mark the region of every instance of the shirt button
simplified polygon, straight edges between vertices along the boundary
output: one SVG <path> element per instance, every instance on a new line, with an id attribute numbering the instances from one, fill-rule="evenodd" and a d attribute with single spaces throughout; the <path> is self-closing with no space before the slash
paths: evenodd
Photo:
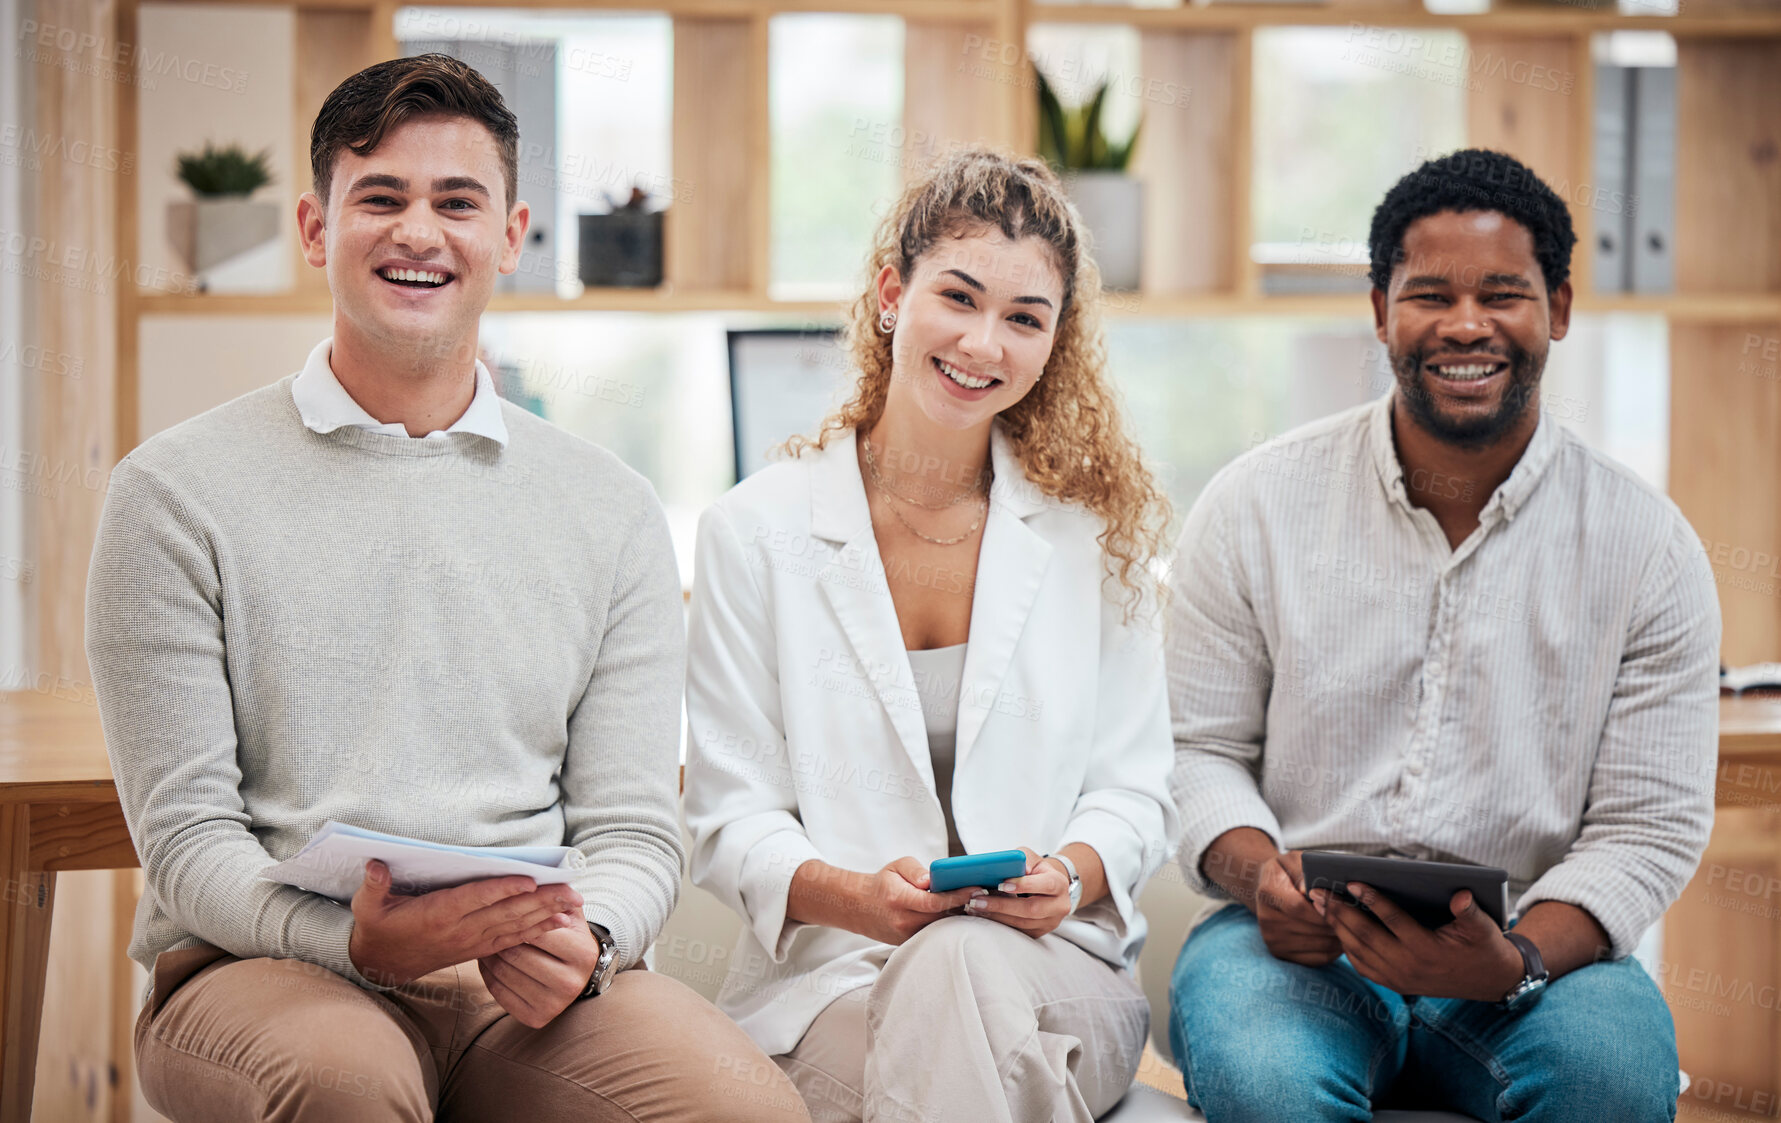
<path id="1" fill-rule="evenodd" d="M 1420 775 L 1423 770 L 1423 763 L 1419 760 L 1412 760 L 1408 765 L 1408 771 L 1413 775 Z"/>

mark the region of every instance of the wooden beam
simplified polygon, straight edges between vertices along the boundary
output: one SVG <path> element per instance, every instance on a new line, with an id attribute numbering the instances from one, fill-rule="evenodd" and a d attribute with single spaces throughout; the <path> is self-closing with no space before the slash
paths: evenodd
<path id="1" fill-rule="evenodd" d="M 1671 365 L 1669 492 L 1704 543 L 1718 585 L 1724 632 L 1721 657 L 1731 666 L 1776 658 L 1781 652 L 1781 560 L 1781 320 L 1735 325 L 1672 324 L 1670 333 Z"/>
<path id="2" fill-rule="evenodd" d="M 1467 99 L 1467 144 L 1502 151 L 1516 157 L 1562 194 L 1580 180 L 1573 162 L 1577 152 L 1574 91 L 1577 79 L 1575 45 L 1570 36 L 1532 36 L 1492 33 L 1467 33 L 1471 87 Z"/>
<path id="3" fill-rule="evenodd" d="M 688 18 L 674 19 L 672 156 L 675 196 L 665 218 L 665 274 L 670 291 L 714 289 L 747 292 L 766 287 L 756 265 L 765 248 L 756 234 L 765 228 L 766 157 L 755 119 L 766 117 L 765 61 L 756 38 L 765 32 L 751 19 Z"/>
<path id="4" fill-rule="evenodd" d="M 965 146 L 1013 147 L 1007 134 L 1013 118 L 1003 93 L 1025 65 L 1006 66 L 991 45 L 998 42 L 993 22 L 969 24 L 909 19 L 905 24 L 902 131 L 905 142 L 900 149 L 890 149 L 906 182 L 933 161 Z"/>
<path id="5" fill-rule="evenodd" d="M 1692 40 L 1678 43 L 1675 264 L 1677 290 L 1683 292 L 1781 292 L 1781 41 Z"/>
<path id="6" fill-rule="evenodd" d="M 325 99 L 342 81 L 378 60 L 393 40 L 393 29 L 379 36 L 374 26 L 373 11 L 362 4 L 348 9 L 302 5 L 296 9 L 294 71 L 292 179 L 286 213 L 294 216 L 298 197 L 312 188 L 310 145 L 314 122 Z M 295 266 L 295 287 L 298 292 L 327 293 L 325 271 L 312 268 L 299 257 Z"/>
<path id="7" fill-rule="evenodd" d="M 1248 130 L 1238 117 L 1239 36 L 1233 32 L 1203 33 L 1153 29 L 1141 34 L 1139 74 L 1149 81 L 1166 81 L 1146 103 L 1134 171 L 1145 184 L 1144 229 L 1146 243 L 1159 250 L 1144 255 L 1141 291 L 1148 297 L 1188 293 L 1229 292 L 1236 288 L 1238 259 L 1248 259 L 1247 223 L 1233 221 L 1238 209 L 1235 169 L 1239 134 Z"/>

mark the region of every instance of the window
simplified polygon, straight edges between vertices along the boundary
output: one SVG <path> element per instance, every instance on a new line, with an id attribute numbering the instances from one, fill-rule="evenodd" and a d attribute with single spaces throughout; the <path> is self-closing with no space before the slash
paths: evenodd
<path id="1" fill-rule="evenodd" d="M 770 23 L 771 233 L 770 293 L 777 299 L 848 299 L 865 283 L 864 264 L 874 229 L 901 187 L 900 165 L 905 152 L 902 118 L 903 23 L 896 17 L 796 14 L 774 17 Z"/>
<path id="2" fill-rule="evenodd" d="M 1394 182 L 1424 160 L 1462 146 L 1465 139 L 1465 40 L 1462 33 L 1432 29 L 1385 29 L 1357 23 L 1345 28 L 1261 28 L 1254 35 L 1254 257 L 1264 264 L 1353 264 L 1367 261 L 1366 239 L 1373 209 Z"/>

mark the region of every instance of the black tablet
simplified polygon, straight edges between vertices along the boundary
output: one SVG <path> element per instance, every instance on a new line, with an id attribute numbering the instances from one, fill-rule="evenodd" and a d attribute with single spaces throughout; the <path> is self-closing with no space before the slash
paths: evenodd
<path id="1" fill-rule="evenodd" d="M 1354 904 L 1345 887 L 1350 882 L 1361 882 L 1378 890 L 1426 928 L 1439 928 L 1453 919 L 1449 903 L 1453 894 L 1463 889 L 1471 891 L 1480 908 L 1502 928 L 1507 922 L 1508 875 L 1504 869 L 1476 865 L 1357 855 L 1338 851 L 1309 850 L 1302 853 L 1306 890 L 1322 888 Z"/>

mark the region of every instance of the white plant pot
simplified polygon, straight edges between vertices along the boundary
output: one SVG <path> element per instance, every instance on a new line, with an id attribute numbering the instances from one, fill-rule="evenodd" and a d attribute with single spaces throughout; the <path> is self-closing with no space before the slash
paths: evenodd
<path id="1" fill-rule="evenodd" d="M 220 197 L 170 203 L 168 209 L 168 230 L 170 238 L 191 273 L 201 273 L 273 240 L 279 229 L 280 205 L 274 202 L 257 202 L 244 197 Z"/>
<path id="2" fill-rule="evenodd" d="M 1091 236 L 1091 252 L 1100 269 L 1104 289 L 1134 291 L 1140 287 L 1143 232 L 1143 183 L 1122 172 L 1098 170 L 1068 171 L 1064 177 L 1065 186 Z"/>

